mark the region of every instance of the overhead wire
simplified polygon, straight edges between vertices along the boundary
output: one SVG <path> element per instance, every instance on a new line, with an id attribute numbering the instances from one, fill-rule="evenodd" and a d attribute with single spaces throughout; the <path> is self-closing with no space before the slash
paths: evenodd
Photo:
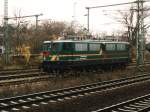
<path id="1" fill-rule="evenodd" d="M 88 9 L 101 8 L 105 7 L 109 7 L 122 5 L 126 5 L 135 3 L 140 2 L 138 1 L 135 1 L 131 2 L 121 3 L 115 4 L 105 5 L 99 6 L 87 7 L 85 8 Z M 141 2 L 150 2 L 150 0 L 141 1 L 143 0 L 140 1 Z"/>
<path id="2" fill-rule="evenodd" d="M 85 8 L 89 9 L 98 8 L 109 7 L 121 5 L 125 5 L 129 4 L 136 3 L 135 1 L 133 2 L 121 3 L 115 4 L 105 5 L 99 6 L 87 7 Z"/>

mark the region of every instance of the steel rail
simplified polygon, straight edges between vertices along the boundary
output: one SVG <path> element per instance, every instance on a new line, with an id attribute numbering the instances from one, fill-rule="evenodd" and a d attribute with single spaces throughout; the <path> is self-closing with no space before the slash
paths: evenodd
<path id="1" fill-rule="evenodd" d="M 29 83 L 33 83 L 39 81 L 44 81 L 50 79 L 48 78 L 52 78 L 48 75 L 42 75 L 44 76 L 40 75 L 42 76 L 37 76 L 31 77 L 21 78 L 17 79 L 9 80 L 0 81 L 0 86 L 14 85 L 24 84 Z"/>
<path id="2" fill-rule="evenodd" d="M 131 62 L 133 63 L 128 64 L 127 68 L 129 65 L 129 67 L 132 66 L 136 66 L 137 65 L 136 62 Z M 146 61 L 148 62 L 144 62 L 144 65 L 149 65 L 150 63 L 150 61 Z"/>
<path id="3" fill-rule="evenodd" d="M 20 70 L 1 71 L 0 74 L 0 86 L 11 85 L 21 84 L 26 83 L 30 83 L 38 81 L 42 81 L 47 79 L 47 81 L 50 77 L 50 76 L 43 72 L 42 72 L 38 69 L 18 69 Z"/>
<path id="4" fill-rule="evenodd" d="M 139 83 L 145 81 L 150 80 L 150 74 L 146 74 L 144 75 L 131 77 L 127 78 L 123 78 L 119 80 L 115 80 L 102 82 L 90 84 L 82 85 L 80 86 L 67 88 L 50 91 L 41 92 L 32 94 L 25 95 L 8 98 L 0 99 L 0 110 L 5 110 L 5 111 L 9 110 L 18 109 L 23 109 L 28 106 L 34 106 L 44 102 L 46 105 L 46 102 L 57 101 L 62 101 L 69 98 L 83 96 L 89 94 L 95 93 L 112 89 L 130 85 L 132 84 Z"/>
<path id="5" fill-rule="evenodd" d="M 15 79 L 23 78 L 30 77 L 40 76 L 41 74 L 44 75 L 44 73 L 42 72 L 32 72 L 34 73 L 30 72 L 32 73 L 25 73 L 12 75 L 5 75 L 1 76 L 0 74 L 0 81 L 8 80 Z"/>
<path id="6" fill-rule="evenodd" d="M 1 70 L 0 72 L 0 76 L 3 75 L 11 74 L 24 73 L 33 72 L 37 72 L 41 70 L 37 69 L 10 69 L 8 70 Z"/>
<path id="7" fill-rule="evenodd" d="M 33 78 L 30 80 L 33 80 L 34 83 L 37 78 L 36 77 L 39 76 L 41 76 L 41 80 L 43 80 L 42 76 L 48 75 L 46 74 L 43 72 L 42 72 L 38 69 L 17 69 L 19 70 L 15 70 L 1 71 L 0 74 L 0 86 L 2 85 L 15 84 L 19 84 L 20 81 L 20 84 L 27 82 L 32 82 L 32 81 L 28 81 L 28 78 Z M 40 77 L 38 77 L 38 80 L 36 81 L 40 81 Z M 52 77 L 45 76 L 48 77 L 47 79 Z M 53 73 L 52 75 L 54 75 Z M 35 80 L 34 78 L 35 77 Z"/>
<path id="8" fill-rule="evenodd" d="M 150 109 L 150 94 L 147 95 L 146 95 L 139 97 L 135 98 L 131 100 L 126 101 L 118 104 L 103 108 L 104 109 L 95 110 L 97 111 L 91 111 L 94 112 L 148 112 Z"/>

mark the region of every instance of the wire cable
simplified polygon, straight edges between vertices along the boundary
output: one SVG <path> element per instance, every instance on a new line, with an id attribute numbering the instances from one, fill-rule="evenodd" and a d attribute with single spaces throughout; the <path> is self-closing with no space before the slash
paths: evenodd
<path id="1" fill-rule="evenodd" d="M 142 1 L 136 1 L 123 3 L 114 4 L 106 5 L 99 6 L 89 7 L 84 7 L 87 9 L 102 8 L 105 7 L 109 7 L 122 5 L 126 5 L 135 3 L 140 2 L 150 2 L 150 0 L 144 1 L 140 0 Z"/>

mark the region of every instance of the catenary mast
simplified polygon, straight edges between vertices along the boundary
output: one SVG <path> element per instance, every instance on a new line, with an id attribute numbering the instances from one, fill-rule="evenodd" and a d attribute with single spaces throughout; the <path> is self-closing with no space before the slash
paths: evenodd
<path id="1" fill-rule="evenodd" d="M 4 49 L 5 49 L 4 56 L 5 64 L 9 64 L 10 63 L 10 59 L 9 61 L 10 57 L 9 59 L 10 49 L 9 42 L 10 40 L 8 34 L 8 0 L 4 0 L 4 37 L 3 41 Z"/>
<path id="2" fill-rule="evenodd" d="M 144 27 L 144 18 L 143 11 L 144 13 L 143 6 L 144 1 L 142 0 L 137 0 L 137 31 L 138 29 L 137 34 L 136 42 L 137 50 L 137 58 L 136 56 L 137 62 L 137 66 L 142 65 L 144 65 L 144 54 L 145 46 L 144 48 L 145 44 Z"/>

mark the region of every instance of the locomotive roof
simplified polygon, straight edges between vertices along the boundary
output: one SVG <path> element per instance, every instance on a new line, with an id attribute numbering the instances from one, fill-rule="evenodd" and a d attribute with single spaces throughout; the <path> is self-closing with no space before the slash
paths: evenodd
<path id="1" fill-rule="evenodd" d="M 104 43 L 102 44 L 109 43 L 116 43 L 129 44 L 129 42 L 121 41 L 117 41 L 103 40 L 56 40 L 52 41 L 44 41 L 43 43 L 47 44 L 45 43 L 49 44 L 47 43 L 56 43 L 69 42 L 77 42 L 90 43 Z"/>

